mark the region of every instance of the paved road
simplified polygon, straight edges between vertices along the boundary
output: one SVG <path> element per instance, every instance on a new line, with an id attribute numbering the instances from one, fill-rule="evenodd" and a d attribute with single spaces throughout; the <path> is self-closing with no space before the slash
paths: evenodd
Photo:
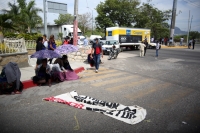
<path id="1" fill-rule="evenodd" d="M 24 91 L 22 95 L 0 96 L 0 128 L 1 132 L 32 132 L 30 133 L 41 132 L 47 133 L 56 132 L 58 133 L 63 132 L 95 132 L 99 133 L 106 132 L 114 133 L 135 132 L 144 133 L 148 132 L 157 133 L 173 132 L 175 133 L 180 132 L 191 133 L 200 131 L 199 122 L 200 124 L 200 89 L 199 91 L 200 84 L 199 80 L 200 74 L 200 49 L 194 49 L 196 50 L 180 49 L 160 49 L 158 59 L 155 59 L 155 50 L 148 50 L 146 57 L 142 58 L 139 57 L 139 51 L 127 51 L 120 53 L 117 59 L 109 61 L 104 56 L 104 61 L 98 74 L 94 73 L 94 71 L 90 69 L 80 74 L 84 77 L 80 80 L 60 83 L 54 85 L 50 88 L 47 86 L 41 87 L 37 87 Z M 125 105 L 139 105 L 147 110 L 147 115 L 145 120 L 135 125 L 129 125 L 123 122 L 108 117 L 101 114 L 73 108 L 62 104 L 42 101 L 42 98 L 53 96 L 68 92 L 74 90 L 76 90 L 79 94 L 86 95 L 99 99 L 112 102 L 118 102 Z"/>

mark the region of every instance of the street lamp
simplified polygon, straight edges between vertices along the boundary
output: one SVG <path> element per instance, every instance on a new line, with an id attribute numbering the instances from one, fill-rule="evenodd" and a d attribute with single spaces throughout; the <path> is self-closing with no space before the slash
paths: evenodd
<path id="1" fill-rule="evenodd" d="M 88 7 L 86 7 L 92 11 L 92 36 L 93 34 L 93 10 Z"/>

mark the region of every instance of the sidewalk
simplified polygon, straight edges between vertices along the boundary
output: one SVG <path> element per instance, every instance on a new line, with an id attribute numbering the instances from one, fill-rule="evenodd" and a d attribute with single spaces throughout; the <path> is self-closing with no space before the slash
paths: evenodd
<path id="1" fill-rule="evenodd" d="M 34 67 L 35 69 L 36 61 L 38 59 L 34 58 L 29 58 L 29 63 L 30 67 L 28 67 L 20 68 L 21 74 L 21 81 L 30 80 L 34 75 L 35 77 L 35 72 Z M 79 68 L 80 67 L 84 67 L 86 69 L 90 67 L 90 65 L 83 62 L 70 61 L 70 64 L 73 69 Z M 55 60 L 54 58 L 53 62 Z"/>

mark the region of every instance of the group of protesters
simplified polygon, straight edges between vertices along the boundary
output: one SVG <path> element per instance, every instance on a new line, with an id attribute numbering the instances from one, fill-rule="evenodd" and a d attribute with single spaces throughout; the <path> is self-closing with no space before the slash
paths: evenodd
<path id="1" fill-rule="evenodd" d="M 57 58 L 52 64 L 53 59 L 37 59 L 35 70 L 36 75 L 33 77 L 33 81 L 39 85 L 41 85 L 47 83 L 48 83 L 49 86 L 51 86 L 52 80 L 57 81 L 74 80 L 79 79 L 79 77 L 74 71 L 71 67 L 69 63 L 67 55 L 63 55 L 61 58 Z M 56 43 L 53 35 L 51 35 L 48 41 L 46 35 L 43 35 L 43 37 L 39 37 L 36 42 L 37 43 L 36 47 L 36 51 L 45 50 L 45 49 L 54 51 L 56 48 Z M 73 44 L 73 37 L 71 40 L 70 37 L 66 37 L 62 45 Z M 48 63 L 49 61 L 49 65 Z"/>

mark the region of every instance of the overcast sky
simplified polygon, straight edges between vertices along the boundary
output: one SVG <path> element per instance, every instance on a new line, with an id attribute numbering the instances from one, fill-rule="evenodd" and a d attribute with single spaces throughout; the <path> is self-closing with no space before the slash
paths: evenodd
<path id="1" fill-rule="evenodd" d="M 176 18 L 176 27 L 179 27 L 181 30 L 186 31 L 188 30 L 188 25 L 189 9 L 190 11 L 191 17 L 193 14 L 192 27 L 191 29 L 197 31 L 197 29 L 200 33 L 200 14 L 199 16 L 200 10 L 200 0 L 178 0 L 177 7 L 177 12 L 178 16 Z M 106 0 L 78 0 L 78 13 L 81 14 L 88 12 L 92 13 L 93 10 L 93 16 L 96 17 L 97 15 L 97 13 L 95 9 L 96 7 L 100 2 L 100 1 L 104 2 Z M 152 2 L 150 3 L 154 4 L 154 6 L 161 10 L 165 10 L 172 9 L 173 1 L 174 0 L 152 0 Z M 51 1 L 62 3 L 64 3 L 68 4 L 68 13 L 72 14 L 73 16 L 74 12 L 74 0 L 48 0 Z M 48 13 L 47 16 L 47 22 L 51 24 L 55 23 L 54 22 L 54 19 L 57 19 L 59 15 L 60 14 L 52 13 Z M 15 0 L 0 0 L 0 10 L 6 7 L 6 3 L 9 1 L 13 2 Z M 36 4 L 36 6 L 43 9 L 43 0 L 35 0 Z M 141 4 L 143 2 L 145 2 L 146 4 L 147 0 L 141 0 Z M 43 19 L 43 13 L 40 13 L 40 15 Z M 28 1 L 30 0 L 26 0 Z"/>

